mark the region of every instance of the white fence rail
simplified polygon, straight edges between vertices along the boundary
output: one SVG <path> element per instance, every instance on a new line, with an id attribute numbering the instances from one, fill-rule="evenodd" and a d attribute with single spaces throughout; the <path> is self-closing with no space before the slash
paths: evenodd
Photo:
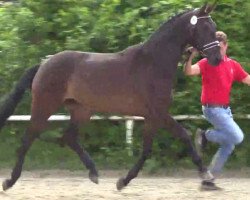
<path id="1" fill-rule="evenodd" d="M 133 133 L 134 121 L 140 121 L 144 120 L 144 118 L 139 116 L 108 116 L 110 117 L 102 116 L 95 115 L 91 117 L 91 120 L 106 120 L 121 121 L 125 121 L 126 133 L 126 142 L 128 146 L 128 150 L 129 154 L 132 154 L 131 146 L 133 141 Z M 203 115 L 178 115 L 174 116 L 174 119 L 179 121 L 184 120 L 202 120 L 204 119 Z M 8 118 L 8 121 L 12 122 L 13 121 L 29 121 L 31 116 L 29 115 L 13 115 Z M 68 121 L 71 117 L 67 115 L 52 115 L 49 119 L 49 121 Z M 235 120 L 236 119 L 250 119 L 250 114 L 246 114 L 244 115 L 234 115 Z"/>
<path id="2" fill-rule="evenodd" d="M 108 116 L 110 117 L 102 116 L 95 115 L 91 117 L 91 120 L 103 120 L 107 119 L 109 120 L 120 121 L 124 120 L 125 121 L 127 120 L 140 121 L 144 120 L 144 118 L 139 116 Z M 203 115 L 178 115 L 174 116 L 174 119 L 179 121 L 186 120 L 200 120 L 204 119 Z M 8 121 L 29 121 L 31 116 L 29 115 L 13 115 L 8 118 Z M 49 119 L 49 121 L 68 121 L 70 118 L 70 116 L 66 115 L 52 115 Z M 237 119 L 250 119 L 250 114 L 241 114 L 237 115 L 234 115 L 234 118 Z"/>
<path id="3" fill-rule="evenodd" d="M 105 119 L 117 121 L 128 120 L 140 121 L 144 120 L 144 118 L 139 116 L 110 116 L 108 117 L 95 115 L 91 117 L 91 120 L 105 120 Z M 173 117 L 177 120 L 192 120 L 203 119 L 203 116 L 201 115 L 178 115 Z M 8 118 L 8 121 L 29 121 L 31 116 L 29 115 L 13 115 Z M 70 116 L 66 115 L 52 115 L 49 119 L 49 121 L 68 121 L 70 118 Z"/>

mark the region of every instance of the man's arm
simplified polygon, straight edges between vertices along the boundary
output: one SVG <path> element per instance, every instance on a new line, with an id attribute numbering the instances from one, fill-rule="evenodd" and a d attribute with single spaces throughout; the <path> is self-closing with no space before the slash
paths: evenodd
<path id="1" fill-rule="evenodd" d="M 241 81 L 243 82 L 243 83 L 248 85 L 249 87 L 250 85 L 250 75 L 249 75 Z"/>
<path id="2" fill-rule="evenodd" d="M 191 76 L 198 75 L 200 74 L 200 68 L 198 64 L 196 64 L 192 65 L 192 61 L 195 56 L 196 58 L 196 56 L 198 53 L 196 49 L 192 48 L 190 49 L 191 53 L 187 61 L 184 65 L 184 70 L 183 68 L 185 75 Z"/>

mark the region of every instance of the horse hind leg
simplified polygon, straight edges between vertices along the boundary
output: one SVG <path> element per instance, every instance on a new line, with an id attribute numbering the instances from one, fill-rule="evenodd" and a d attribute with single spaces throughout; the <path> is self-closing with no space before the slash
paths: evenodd
<path id="1" fill-rule="evenodd" d="M 27 153 L 35 139 L 39 136 L 40 132 L 46 128 L 47 124 L 47 119 L 43 119 L 45 120 L 32 120 L 31 124 L 26 130 L 24 135 L 22 139 L 22 144 L 17 151 L 17 160 L 15 166 L 12 171 L 10 179 L 6 179 L 2 184 L 3 189 L 4 191 L 8 189 L 14 185 L 20 176 L 21 174 L 24 161 L 26 153 Z"/>
<path id="2" fill-rule="evenodd" d="M 81 146 L 78 141 L 79 130 L 78 129 L 80 123 L 82 124 L 86 123 L 90 120 L 91 114 L 85 110 L 83 108 L 80 104 L 74 103 L 76 104 L 71 105 L 70 107 L 70 111 L 71 117 L 69 126 L 65 131 L 63 136 L 59 140 L 59 144 L 65 144 L 69 146 L 79 157 L 82 162 L 86 167 L 89 171 L 89 177 L 91 181 L 97 184 L 98 184 L 98 173 L 97 171 L 94 163 L 87 151 L 83 148 Z"/>
<path id="3" fill-rule="evenodd" d="M 60 99 L 53 96 L 43 95 L 38 95 L 36 92 L 34 95 L 33 93 L 32 104 L 32 108 L 30 125 L 29 126 L 26 130 L 22 139 L 22 143 L 18 150 L 17 151 L 17 160 L 15 166 L 12 171 L 10 179 L 6 179 L 2 184 L 3 190 L 6 190 L 13 186 L 20 176 L 21 174 L 24 161 L 26 154 L 36 138 L 40 135 L 41 132 L 47 128 L 48 124 L 48 120 L 49 116 L 53 113 L 61 106 Z"/>

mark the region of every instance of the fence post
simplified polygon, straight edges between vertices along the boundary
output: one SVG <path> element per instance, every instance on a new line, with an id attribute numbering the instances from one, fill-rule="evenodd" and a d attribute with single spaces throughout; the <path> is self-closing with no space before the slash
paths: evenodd
<path id="1" fill-rule="evenodd" d="M 132 146 L 133 140 L 133 134 L 134 120 L 129 119 L 131 120 L 127 120 L 125 121 L 126 131 L 126 141 L 128 153 L 129 156 L 132 156 L 133 154 L 133 147 L 132 149 L 133 144 Z"/>

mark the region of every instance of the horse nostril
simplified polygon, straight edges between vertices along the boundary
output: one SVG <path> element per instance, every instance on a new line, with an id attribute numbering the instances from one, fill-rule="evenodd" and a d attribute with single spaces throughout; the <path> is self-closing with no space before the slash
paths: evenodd
<path id="1" fill-rule="evenodd" d="M 218 65 L 220 63 L 222 59 L 221 55 L 219 55 L 216 60 L 217 60 Z"/>
<path id="2" fill-rule="evenodd" d="M 221 61 L 221 57 L 219 56 L 213 56 L 215 57 L 212 56 L 210 57 L 208 57 L 208 61 L 210 65 L 215 66 L 215 67 L 219 65 Z"/>
<path id="3" fill-rule="evenodd" d="M 219 65 L 222 59 L 220 58 L 222 57 L 217 57 L 215 63 L 216 65 L 215 66 Z"/>

